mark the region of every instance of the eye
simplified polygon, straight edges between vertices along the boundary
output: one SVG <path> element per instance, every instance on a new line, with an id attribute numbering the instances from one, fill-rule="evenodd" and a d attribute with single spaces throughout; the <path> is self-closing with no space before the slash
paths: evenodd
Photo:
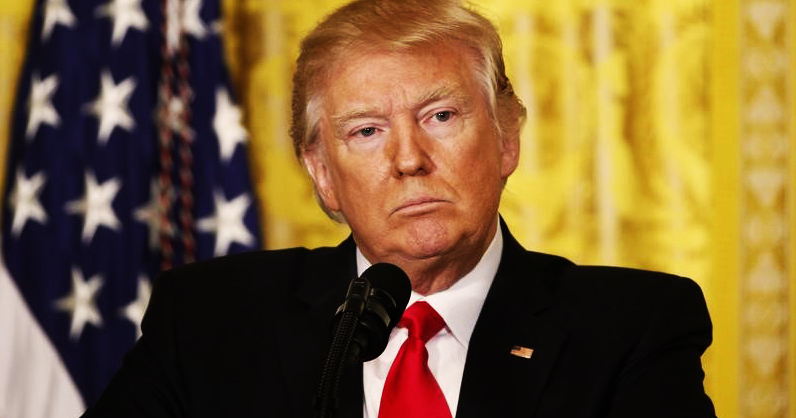
<path id="1" fill-rule="evenodd" d="M 434 117 L 437 121 L 441 122 L 445 122 L 449 120 L 452 116 L 452 112 L 450 111 L 443 111 L 435 113 Z"/>
<path id="2" fill-rule="evenodd" d="M 360 129 L 358 132 L 361 136 L 366 137 L 373 136 L 376 132 L 376 128 L 372 127 L 368 127 L 366 128 Z"/>

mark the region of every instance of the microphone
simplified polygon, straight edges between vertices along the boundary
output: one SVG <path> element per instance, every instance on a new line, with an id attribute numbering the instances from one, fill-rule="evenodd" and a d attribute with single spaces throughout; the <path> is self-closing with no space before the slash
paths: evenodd
<path id="1" fill-rule="evenodd" d="M 378 263 L 367 269 L 362 276 L 351 281 L 345 300 L 337 310 L 333 323 L 333 328 L 335 333 L 339 332 L 344 317 L 351 313 L 358 317 L 358 321 L 355 327 L 350 352 L 349 361 L 370 361 L 379 356 L 385 350 L 391 331 L 400 319 L 407 305 L 411 291 L 411 286 L 408 276 L 397 266 L 387 263 Z"/>
<path id="2" fill-rule="evenodd" d="M 336 409 L 336 395 L 343 368 L 349 362 L 372 360 L 380 355 L 386 347 L 391 331 L 401 318 L 409 299 L 411 291 L 411 284 L 407 275 L 397 266 L 386 263 L 379 263 L 371 266 L 359 277 L 352 280 L 349 286 L 345 300 L 338 308 L 333 319 L 333 339 L 322 374 L 316 401 L 316 417 L 332 417 Z"/>

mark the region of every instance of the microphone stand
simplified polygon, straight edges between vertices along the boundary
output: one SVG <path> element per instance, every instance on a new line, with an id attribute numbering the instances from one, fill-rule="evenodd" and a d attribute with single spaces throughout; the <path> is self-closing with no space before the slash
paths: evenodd
<path id="1" fill-rule="evenodd" d="M 337 396 L 340 380 L 346 365 L 358 361 L 369 361 L 379 356 L 386 347 L 391 331 L 402 315 L 411 294 L 411 284 L 406 274 L 396 266 L 385 263 L 378 263 L 368 268 L 362 275 L 350 282 L 346 298 L 335 314 L 332 342 L 321 377 L 319 388 L 315 401 L 316 418 L 331 418 L 337 413 Z"/>
<path id="2" fill-rule="evenodd" d="M 350 344 L 354 339 L 354 334 L 362 313 L 365 308 L 365 300 L 360 298 L 352 298 L 341 305 L 337 312 L 342 314 L 336 326 L 331 346 L 324 367 L 315 404 L 316 418 L 333 418 L 337 409 L 337 395 L 343 370 L 348 361 L 359 356 L 360 348 L 358 344 Z M 365 287 L 363 294 L 367 294 L 370 289 L 370 282 L 359 278 L 351 282 L 350 287 L 359 286 Z"/>

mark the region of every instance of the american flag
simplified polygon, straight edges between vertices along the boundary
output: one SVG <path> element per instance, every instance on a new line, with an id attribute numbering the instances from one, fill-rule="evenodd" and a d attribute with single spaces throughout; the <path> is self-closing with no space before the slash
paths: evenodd
<path id="1" fill-rule="evenodd" d="M 186 262 L 259 247 L 256 209 L 245 152 L 247 137 L 240 110 L 235 104 L 223 62 L 219 0 L 38 0 L 33 16 L 27 57 L 18 89 L 8 153 L 2 215 L 0 281 L 0 408 L 1 418 L 46 418 L 75 417 L 95 401 L 140 333 L 139 327 L 155 275 L 163 269 Z"/>

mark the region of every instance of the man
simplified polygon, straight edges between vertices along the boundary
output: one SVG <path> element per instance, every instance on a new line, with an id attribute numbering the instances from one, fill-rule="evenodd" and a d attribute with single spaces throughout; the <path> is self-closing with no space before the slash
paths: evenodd
<path id="1" fill-rule="evenodd" d="M 525 112 L 505 75 L 500 40 L 491 23 L 453 0 L 358 0 L 334 12 L 304 39 L 294 79 L 292 131 L 297 153 L 312 178 L 320 204 L 331 217 L 349 224 L 352 236 L 336 248 L 278 250 L 236 255 L 166 272 L 156 284 L 143 325 L 143 335 L 96 406 L 85 417 L 180 417 L 311 416 L 319 377 L 330 342 L 330 323 L 351 279 L 375 262 L 390 262 L 404 269 L 414 289 L 406 316 L 415 305 L 434 317 L 441 329 L 432 331 L 418 349 L 427 353 L 427 388 L 406 396 L 404 365 L 413 331 L 396 327 L 383 354 L 373 361 L 348 367 L 342 379 L 337 417 L 433 416 L 438 417 L 715 417 L 713 406 L 703 389 L 700 356 L 711 342 L 711 324 L 702 294 L 693 281 L 659 273 L 604 267 L 579 267 L 562 258 L 523 250 L 497 215 L 503 185 L 518 164 L 520 128 Z"/>

